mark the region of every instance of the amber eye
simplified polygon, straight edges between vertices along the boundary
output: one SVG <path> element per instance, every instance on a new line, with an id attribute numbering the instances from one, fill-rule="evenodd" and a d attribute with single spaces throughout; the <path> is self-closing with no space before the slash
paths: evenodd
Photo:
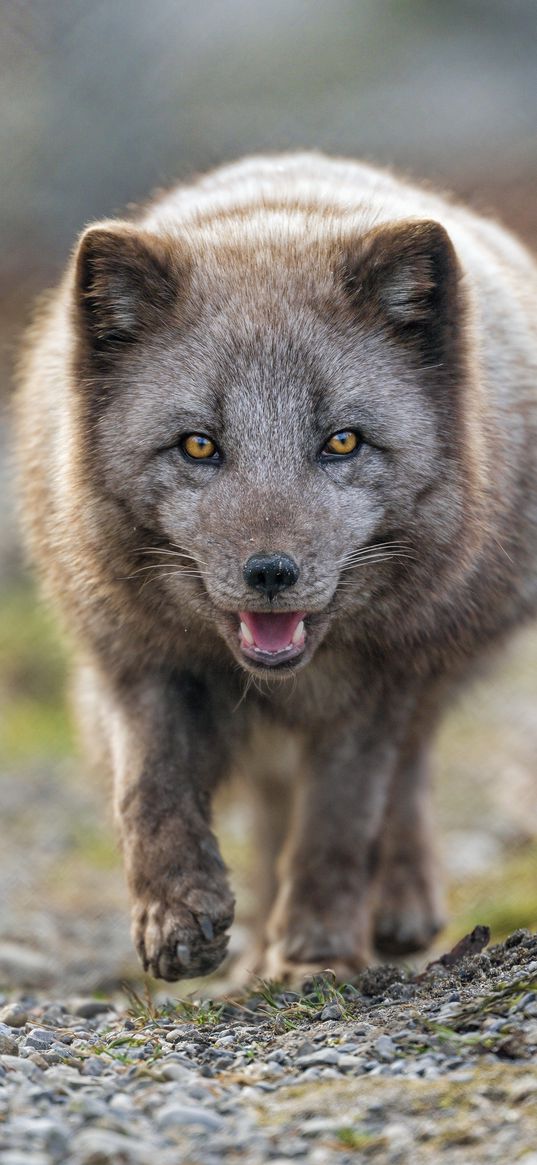
<path id="1" fill-rule="evenodd" d="M 322 453 L 329 456 L 346 456 L 354 452 L 358 447 L 360 438 L 357 433 L 351 430 L 345 430 L 334 433 L 328 440 L 323 448 Z"/>
<path id="2" fill-rule="evenodd" d="M 187 434 L 181 441 L 181 447 L 186 455 L 190 458 L 198 460 L 219 460 L 219 454 L 216 444 L 209 438 L 201 434 Z"/>

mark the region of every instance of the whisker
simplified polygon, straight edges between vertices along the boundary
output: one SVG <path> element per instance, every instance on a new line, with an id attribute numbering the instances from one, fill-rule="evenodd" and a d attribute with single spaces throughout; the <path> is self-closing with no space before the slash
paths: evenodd
<path id="1" fill-rule="evenodd" d="M 297 676 L 296 672 L 292 672 L 291 676 L 289 677 L 292 681 L 290 690 L 288 693 L 286 703 L 290 703 L 289 702 L 295 693 L 297 685 Z"/>
<path id="2" fill-rule="evenodd" d="M 402 552 L 389 554 L 379 555 L 371 555 L 366 558 L 349 563 L 339 568 L 340 573 L 344 573 L 348 571 L 353 570 L 361 566 L 366 566 L 381 561 L 389 561 L 393 559 L 406 559 L 409 561 L 417 561 L 416 557 Z"/>
<path id="3" fill-rule="evenodd" d="M 169 549 L 162 547 L 143 547 L 139 549 L 144 553 L 153 554 L 160 554 L 190 559 L 190 560 L 194 560 L 193 555 L 186 553 L 182 553 L 174 549 Z"/>
<path id="4" fill-rule="evenodd" d="M 235 713 L 244 701 L 252 684 L 254 679 L 253 675 L 250 672 L 247 676 L 245 686 L 243 691 L 239 700 L 235 706 L 232 710 L 232 713 Z"/>
<path id="5" fill-rule="evenodd" d="M 147 578 L 154 578 L 156 577 L 164 579 L 175 577 L 183 577 L 187 576 L 197 578 L 203 578 L 201 572 L 185 569 L 178 568 L 171 570 L 166 570 L 165 567 L 158 576 L 152 575 Z"/>
<path id="6" fill-rule="evenodd" d="M 406 540 L 395 540 L 391 541 L 381 542 L 357 549 L 342 557 L 341 564 L 352 561 L 364 558 L 377 551 L 390 549 L 395 550 L 406 550 L 411 549 L 411 544 Z"/>
<path id="7" fill-rule="evenodd" d="M 261 680 L 261 677 L 256 677 L 252 675 L 252 681 L 253 685 L 259 693 L 263 697 L 270 695 L 270 686 L 267 681 Z M 263 690 L 262 683 L 267 682 L 267 687 Z"/>
<path id="8" fill-rule="evenodd" d="M 158 563 L 145 565 L 137 569 L 134 573 L 139 573 L 147 571 L 161 571 L 166 570 L 175 564 L 173 564 L 168 561 Z M 196 574 L 203 578 L 203 572 L 194 568 L 189 567 L 179 563 L 175 565 L 175 572 L 185 574 Z"/>
<path id="9" fill-rule="evenodd" d="M 178 549 L 171 549 L 163 547 L 139 547 L 141 552 L 149 554 L 160 554 L 167 555 L 171 557 L 182 558 L 195 562 L 199 562 L 203 565 L 207 565 L 204 561 L 195 557 L 192 553 L 181 551 Z"/>
<path id="10" fill-rule="evenodd" d="M 380 547 L 402 545 L 410 545 L 409 539 L 387 539 L 382 541 L 371 543 L 367 543 L 359 549 L 362 550 L 372 549 Z"/>
<path id="11" fill-rule="evenodd" d="M 163 571 L 158 574 L 146 574 L 139 591 L 141 595 L 147 584 L 152 581 L 165 580 L 174 577 L 183 577 L 188 576 L 198 580 L 204 577 L 198 572 L 186 570 L 176 569 L 172 571 Z M 127 576 L 122 576 L 121 581 L 126 581 L 134 578 L 139 572 L 134 572 L 134 574 Z"/>
<path id="12" fill-rule="evenodd" d="M 165 563 L 149 564 L 138 568 L 128 576 L 123 576 L 124 579 L 129 579 L 133 578 L 141 573 L 152 571 L 160 571 L 161 573 L 168 570 L 170 563 L 166 562 Z M 172 573 L 184 575 L 186 574 L 193 575 L 197 577 L 203 577 L 203 572 L 179 565 L 178 565 Z"/>
<path id="13" fill-rule="evenodd" d="M 180 544 L 177 544 L 170 540 L 169 541 L 169 545 L 179 551 L 185 551 L 185 547 Z M 187 551 L 186 551 L 186 553 L 191 553 Z"/>
<path id="14" fill-rule="evenodd" d="M 144 580 L 139 591 L 140 596 L 149 582 L 154 581 L 166 580 L 172 578 L 183 577 L 188 576 L 194 579 L 203 578 L 203 576 L 198 572 L 179 569 L 164 572 L 157 575 L 153 574 L 148 574 Z"/>
<path id="15" fill-rule="evenodd" d="M 397 559 L 405 559 L 409 561 L 417 561 L 416 556 L 402 552 L 393 552 L 390 554 L 383 554 L 371 555 L 366 558 L 352 562 L 340 568 L 340 573 L 342 574 L 355 569 L 361 566 L 365 566 L 384 562 L 388 562 Z"/>
<path id="16" fill-rule="evenodd" d="M 402 553 L 407 554 L 412 554 L 412 550 L 405 548 L 397 548 L 377 548 L 361 555 L 352 555 L 342 560 L 343 563 L 352 562 L 367 561 L 368 558 L 373 557 L 378 553 L 385 554 L 398 554 Z"/>

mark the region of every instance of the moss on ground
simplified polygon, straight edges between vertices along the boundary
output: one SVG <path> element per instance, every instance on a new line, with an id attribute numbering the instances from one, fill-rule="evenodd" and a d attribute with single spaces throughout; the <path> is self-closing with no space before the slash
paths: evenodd
<path id="1" fill-rule="evenodd" d="M 275 1129 L 293 1127 L 299 1133 L 312 1114 L 320 1114 L 330 1124 L 334 1121 L 334 1132 L 327 1131 L 323 1137 L 324 1145 L 355 1150 L 358 1160 L 367 1160 L 383 1149 L 389 1140 L 384 1129 L 410 1120 L 415 1139 L 412 1160 L 432 1162 L 442 1159 L 451 1160 L 448 1150 L 480 1144 L 484 1117 L 501 1127 L 506 1122 L 518 1121 L 524 1130 L 520 1143 L 520 1153 L 524 1154 L 534 1145 L 530 1133 L 535 1127 L 537 1108 L 533 1077 L 529 1077 L 527 1067 L 511 1065 L 507 1079 L 504 1065 L 477 1060 L 472 1063 L 471 1081 L 452 1081 L 449 1076 L 435 1080 L 408 1078 L 359 1077 L 319 1082 L 306 1081 L 301 1085 L 279 1088 L 276 1101 L 269 1094 L 256 1104 L 262 1126 Z"/>

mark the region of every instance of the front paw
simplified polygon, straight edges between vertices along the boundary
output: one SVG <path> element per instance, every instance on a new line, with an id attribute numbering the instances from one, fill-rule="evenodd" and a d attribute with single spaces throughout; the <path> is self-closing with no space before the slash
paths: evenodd
<path id="1" fill-rule="evenodd" d="M 356 952 L 351 958 L 330 957 L 326 958 L 308 959 L 298 961 L 289 957 L 286 952 L 286 945 L 284 941 L 279 941 L 268 946 L 262 959 L 257 966 L 257 977 L 297 989 L 301 988 L 306 980 L 326 972 L 332 972 L 336 982 L 341 984 L 353 979 L 362 970 L 370 964 L 371 960 L 365 951 L 361 953 Z"/>
<path id="2" fill-rule="evenodd" d="M 433 860 L 419 854 L 412 857 L 405 856 L 394 857 L 386 864 L 378 890 L 377 905 L 375 912 L 375 946 L 383 955 L 400 956 L 417 952 L 427 949 L 436 935 L 445 925 L 442 890 Z"/>
<path id="3" fill-rule="evenodd" d="M 157 978 L 173 981 L 207 975 L 221 964 L 226 954 L 229 937 L 226 932 L 233 920 L 234 899 L 227 885 L 217 886 L 212 883 L 181 878 L 172 880 L 150 890 L 145 898 L 134 903 L 132 917 L 132 934 L 134 943 L 145 970 Z"/>
<path id="4" fill-rule="evenodd" d="M 291 906 L 281 901 L 268 925 L 269 942 L 262 961 L 262 976 L 281 982 L 297 984 L 313 975 L 328 969 L 333 971 L 338 982 L 344 982 L 354 977 L 372 962 L 369 938 L 369 914 L 366 903 L 360 900 L 349 903 L 343 895 L 338 910 L 334 904 L 331 911 L 325 910 L 321 918 L 296 903 Z"/>

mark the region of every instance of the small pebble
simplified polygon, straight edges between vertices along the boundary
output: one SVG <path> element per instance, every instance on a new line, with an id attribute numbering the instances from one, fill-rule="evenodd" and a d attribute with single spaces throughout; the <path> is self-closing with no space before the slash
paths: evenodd
<path id="1" fill-rule="evenodd" d="M 28 1017 L 28 1013 L 22 1005 L 14 1003 L 7 1006 L 0 1010 L 0 1022 L 14 1028 L 21 1028 L 26 1024 Z"/>
<path id="2" fill-rule="evenodd" d="M 338 1065 L 341 1054 L 334 1048 L 326 1047 L 317 1050 L 308 1055 L 302 1055 L 297 1057 L 295 1063 L 301 1067 L 307 1068 L 322 1065 Z"/>
<path id="3" fill-rule="evenodd" d="M 56 1037 L 55 1033 L 47 1029 L 33 1028 L 28 1034 L 25 1039 L 24 1046 L 34 1048 L 39 1051 L 47 1050 L 55 1043 Z"/>
<path id="4" fill-rule="evenodd" d="M 394 1043 L 390 1036 L 386 1035 L 382 1035 L 374 1042 L 373 1047 L 375 1052 L 384 1061 L 388 1062 L 394 1059 L 396 1055 L 396 1048 Z"/>
<path id="5" fill-rule="evenodd" d="M 167 1130 L 174 1127 L 197 1126 L 204 1128 L 210 1131 L 222 1128 L 224 1124 L 223 1119 L 216 1114 L 204 1108 L 191 1107 L 174 1104 L 161 1109 L 156 1115 L 156 1123 L 158 1127 Z"/>
<path id="6" fill-rule="evenodd" d="M 7 1055 L 18 1056 L 18 1045 L 17 1041 L 11 1033 L 11 1029 L 2 1024 L 0 1026 L 0 1055 Z"/>
<path id="7" fill-rule="evenodd" d="M 341 1007 L 335 1003 L 331 1003 L 326 1005 L 325 1005 L 320 1013 L 319 1018 L 321 1021 L 334 1020 L 338 1020 L 342 1018 L 343 1013 Z"/>

